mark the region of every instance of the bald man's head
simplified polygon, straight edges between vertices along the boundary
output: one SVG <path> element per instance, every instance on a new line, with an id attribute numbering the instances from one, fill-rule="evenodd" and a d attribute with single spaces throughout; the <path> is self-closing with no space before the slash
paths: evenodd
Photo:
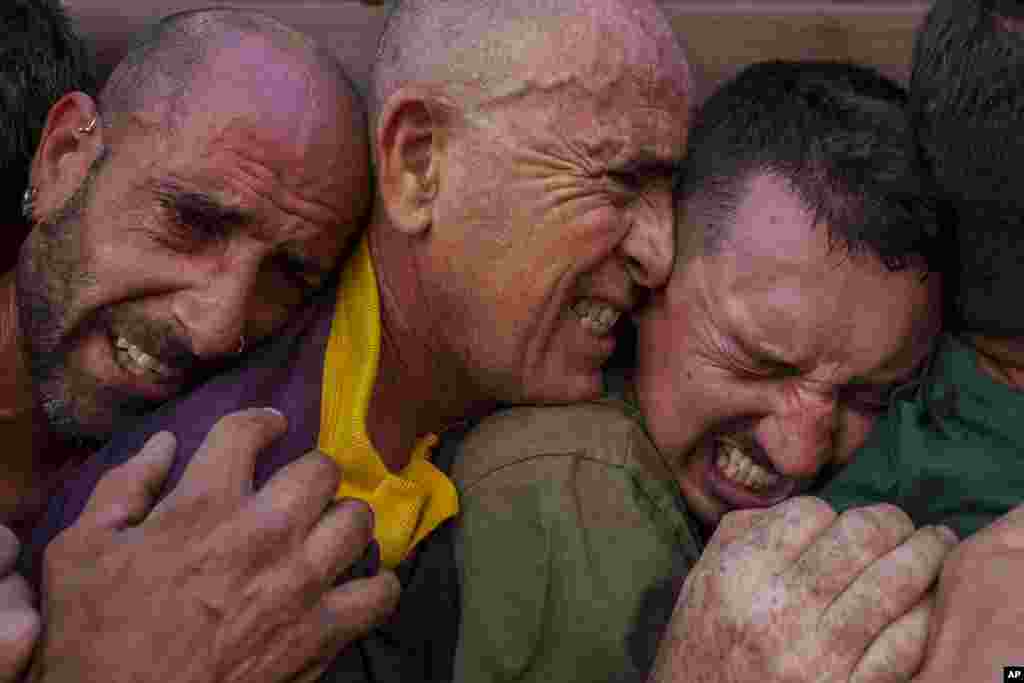
<path id="1" fill-rule="evenodd" d="M 374 119 L 390 96 L 404 86 L 416 83 L 441 88 L 448 97 L 465 104 L 475 104 L 522 89 L 526 77 L 541 76 L 541 87 L 554 87 L 559 81 L 576 80 L 580 69 L 599 67 L 604 51 L 619 52 L 614 56 L 659 62 L 677 62 L 684 92 L 693 89 L 682 46 L 656 3 L 650 0 L 523 0 L 519 2 L 494 2 L 487 0 L 399 0 L 393 9 L 380 42 L 370 96 Z"/>
<path id="2" fill-rule="evenodd" d="M 364 114 L 352 86 L 332 57 L 308 38 L 264 15 L 231 10 L 209 10 L 176 15 L 161 21 L 115 71 L 97 103 L 83 92 L 66 95 L 52 108 L 33 165 L 35 225 L 21 252 L 17 277 L 19 321 L 27 343 L 34 387 L 55 431 L 77 439 L 103 440 L 124 424 L 199 381 L 228 358 L 274 334 L 326 284 L 352 238 L 363 230 L 372 195 Z"/>
<path id="3" fill-rule="evenodd" d="M 669 273 L 673 254 L 671 178 L 684 156 L 691 103 L 690 73 L 682 46 L 654 0 L 404 0 L 394 9 L 381 40 L 371 99 L 379 207 L 369 229 L 385 259 L 391 244 L 400 269 L 414 273 L 391 291 L 419 289 L 419 300 L 402 303 L 406 327 L 421 329 L 425 344 L 481 397 L 508 402 L 559 402 L 592 398 L 600 393 L 602 366 L 614 347 L 614 323 L 635 307 L 643 290 L 662 286 Z"/>
<path id="4" fill-rule="evenodd" d="M 174 125 L 182 112 L 183 103 L 199 78 L 207 72 L 213 59 L 224 51 L 239 47 L 244 41 L 263 41 L 266 52 L 291 60 L 295 69 L 294 78 L 307 78 L 311 84 L 327 84 L 337 90 L 338 101 L 352 121 L 353 132 L 360 132 L 366 129 L 365 107 L 355 85 L 334 55 L 308 36 L 264 14 L 234 9 L 200 9 L 173 14 L 156 23 L 141 36 L 127 55 L 117 66 L 100 94 L 99 102 L 105 125 L 112 126 L 126 115 L 144 111 L 159 112 L 166 117 L 164 123 Z"/>

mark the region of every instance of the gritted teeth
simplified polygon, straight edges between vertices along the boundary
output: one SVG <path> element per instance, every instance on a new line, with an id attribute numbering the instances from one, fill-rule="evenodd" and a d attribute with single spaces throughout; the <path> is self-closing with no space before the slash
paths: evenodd
<path id="1" fill-rule="evenodd" d="M 587 329 L 596 334 L 601 335 L 609 333 L 621 316 L 621 312 L 608 303 L 595 299 L 582 299 L 574 304 L 572 309 Z"/>
<path id="2" fill-rule="evenodd" d="M 777 473 L 773 473 L 756 463 L 735 444 L 724 440 L 717 440 L 716 445 L 716 464 L 721 473 L 728 479 L 754 491 L 766 490 L 778 484 L 781 478 Z"/>
<path id="3" fill-rule="evenodd" d="M 173 370 L 160 362 L 136 345 L 130 342 L 124 336 L 119 336 L 115 343 L 116 347 L 122 351 L 121 356 L 122 360 L 126 359 L 132 361 L 125 363 L 128 368 L 140 374 L 147 371 L 160 376 L 168 376 L 173 374 Z"/>

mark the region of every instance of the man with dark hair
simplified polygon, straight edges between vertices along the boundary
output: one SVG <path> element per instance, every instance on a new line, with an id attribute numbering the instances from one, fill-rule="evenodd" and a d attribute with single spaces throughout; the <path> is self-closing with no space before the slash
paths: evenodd
<path id="1" fill-rule="evenodd" d="M 4 272 L 14 265 L 19 247 L 30 227 L 22 215 L 23 190 L 28 184 L 29 167 L 50 108 L 62 95 L 74 91 L 95 94 L 96 83 L 91 56 L 86 45 L 77 35 L 59 0 L 7 0 L 0 9 L 0 123 L 0 174 L 5 180 L 0 200 L 0 272 Z"/>
<path id="2" fill-rule="evenodd" d="M 1021 507 L 996 520 L 1021 502 L 1024 489 L 1024 421 L 1024 316 L 1020 301 L 1024 283 L 1024 174 L 1024 5 L 1010 0 L 938 0 L 927 16 L 915 43 L 910 90 L 911 106 L 923 153 L 949 206 L 956 243 L 953 277 L 949 278 L 950 325 L 927 375 L 884 419 L 857 460 L 824 488 L 821 495 L 840 509 L 874 500 L 900 504 L 918 523 L 943 523 L 970 537 L 946 564 L 939 586 L 931 655 L 922 680 L 997 680 L 1004 665 L 1017 664 L 1022 644 L 1020 582 L 1024 520 Z"/>
<path id="3" fill-rule="evenodd" d="M 653 651 L 643 633 L 659 632 L 669 614 L 643 597 L 674 574 L 688 572 L 714 589 L 697 609 L 681 608 L 657 680 L 730 680 L 741 669 L 753 680 L 848 680 L 892 680 L 913 672 L 917 659 L 907 657 L 928 635 L 921 601 L 953 540 L 947 530 L 914 528 L 892 508 L 865 508 L 837 517 L 822 504 L 799 498 L 770 511 L 730 517 L 700 563 L 700 543 L 729 511 L 769 507 L 807 490 L 820 473 L 850 460 L 897 387 L 913 379 L 927 357 L 940 324 L 937 217 L 907 115 L 905 91 L 871 70 L 853 65 L 773 62 L 751 66 L 709 98 L 692 130 L 677 199 L 678 234 L 675 268 L 668 284 L 637 314 L 638 352 L 635 376 L 607 375 L 610 394 L 604 402 L 565 407 L 515 408 L 489 417 L 465 440 L 455 464 L 463 508 L 458 544 L 464 609 L 456 681 L 635 680 L 650 667 Z M 779 562 L 763 532 L 773 513 L 791 527 L 779 536 L 791 560 Z M 627 635 L 636 624 L 633 650 L 646 652 L 647 661 L 629 661 Z M 857 597 L 869 594 L 879 598 L 857 611 Z M 850 630 L 839 611 L 865 625 Z M 889 625 L 902 619 L 914 627 L 906 631 Z M 744 657 L 747 643 L 761 655 Z M 714 568 L 729 557 L 729 572 Z M 784 580 L 767 580 L 774 569 Z"/>
<path id="4" fill-rule="evenodd" d="M 1024 10 L 1017 2 L 936 2 L 916 40 L 911 84 L 911 104 L 922 149 L 953 216 L 957 263 L 948 287 L 952 320 L 926 377 L 884 420 L 856 463 L 827 485 L 821 496 L 842 509 L 868 501 L 887 501 L 903 507 L 918 523 L 946 523 L 966 537 L 1020 503 L 1024 486 L 1024 467 L 1019 466 L 1024 439 L 1024 317 L 1018 300 L 1024 290 L 1024 178 L 1021 174 L 1024 143 Z"/>
<path id="5" fill-rule="evenodd" d="M 95 79 L 89 50 L 73 29 L 72 24 L 58 0 L 10 0 L 0 5 L 0 175 L 5 181 L 0 194 L 0 272 L 5 281 L 12 276 L 7 272 L 15 264 L 19 248 L 30 227 L 22 214 L 23 189 L 27 186 L 30 164 L 50 107 L 64 94 L 71 91 L 95 92 Z M 19 547 L 16 536 L 0 525 L 0 681 L 9 681 L 23 668 L 29 657 L 39 626 L 39 618 L 31 604 L 32 594 L 21 577 L 11 573 Z M 0 420 L 10 419 L 14 412 L 8 402 L 16 392 L 16 378 L 5 373 L 0 382 Z M 0 523 L 9 522 L 10 505 L 19 495 L 3 486 L 0 490 Z M 13 333 L 12 316 L 0 325 L 0 344 L 7 346 Z"/>
<path id="6" fill-rule="evenodd" d="M 74 458 L 267 337 L 301 324 L 370 204 L 368 149 L 362 105 L 332 56 L 306 37 L 268 17 L 228 9 L 177 14 L 158 25 L 114 72 L 98 99 L 76 89 L 38 113 L 43 127 L 20 209 L 33 225 L 15 270 L 0 280 L 4 414 L 0 429 L 5 448 L 0 477 L 0 520 L 28 525 Z M 339 479 L 338 467 L 322 455 L 308 454 L 253 493 L 253 463 L 247 450 L 281 436 L 287 422 L 277 411 L 253 410 L 219 422 L 193 465 L 172 493 L 150 510 L 168 474 L 176 440 L 167 434 L 156 435 L 138 458 L 104 478 L 83 517 L 55 546 L 44 598 L 42 643 L 33 657 L 32 681 L 221 680 L 277 681 L 314 673 L 334 653 L 388 616 L 397 599 L 398 583 L 388 572 L 342 588 L 333 581 L 369 544 L 373 518 L 363 503 L 331 504 Z M 0 681 L 18 677 L 40 625 L 25 584 L 14 578 L 0 582 Z M 0 535 L 0 571 L 7 572 L 16 544 L 5 532 Z M 30 75 L 37 66 L 30 50 L 14 67 Z"/>
<path id="7" fill-rule="evenodd" d="M 329 674 L 343 681 L 449 681 L 457 626 L 457 590 L 447 522 L 457 511 L 456 491 L 446 475 L 452 451 L 444 444 L 432 458 L 436 435 L 500 402 L 565 402 L 599 396 L 602 366 L 614 349 L 613 324 L 668 278 L 673 252 L 671 181 L 685 151 L 690 77 L 684 51 L 654 0 L 542 0 L 526 3 L 479 0 L 407 0 L 396 5 L 382 39 L 370 94 L 377 194 L 368 232 L 301 334 L 284 334 L 230 371 L 145 420 L 137 432 L 117 436 L 52 505 L 32 544 L 36 568 L 52 583 L 64 581 L 60 552 L 39 568 L 40 548 L 78 516 L 100 473 L 132 456 L 150 434 L 168 428 L 179 438 L 172 485 L 217 417 L 237 408 L 273 404 L 288 416 L 289 432 L 259 459 L 256 486 L 299 454 L 316 446 L 339 462 L 346 476 L 337 495 L 364 499 L 372 505 L 381 565 L 395 569 L 404 591 L 396 618 L 342 654 Z"/>

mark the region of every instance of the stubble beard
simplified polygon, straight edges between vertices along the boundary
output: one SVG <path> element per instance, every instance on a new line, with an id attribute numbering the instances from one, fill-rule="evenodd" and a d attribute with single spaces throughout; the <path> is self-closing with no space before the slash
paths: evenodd
<path id="1" fill-rule="evenodd" d="M 16 271 L 16 281 L 19 324 L 22 331 L 22 343 L 37 402 L 46 416 L 53 433 L 73 447 L 92 450 L 100 448 L 122 422 L 133 420 L 155 407 L 147 400 L 129 396 L 103 385 L 95 378 L 70 366 L 68 361 L 74 340 L 80 337 L 82 330 L 73 335 L 68 328 L 76 292 L 93 285 L 96 278 L 81 261 L 80 236 L 82 217 L 90 202 L 95 179 L 109 155 L 105 148 L 91 166 L 85 179 L 69 200 L 52 215 L 38 222 L 29 237 Z M 98 314 L 89 324 L 97 325 Z"/>

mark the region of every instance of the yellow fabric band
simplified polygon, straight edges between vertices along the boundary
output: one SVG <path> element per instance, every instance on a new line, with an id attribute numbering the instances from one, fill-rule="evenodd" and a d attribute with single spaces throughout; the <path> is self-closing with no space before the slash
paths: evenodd
<path id="1" fill-rule="evenodd" d="M 444 521 L 458 513 L 458 497 L 453 483 L 429 461 L 431 451 L 438 439 L 433 433 L 422 437 L 413 449 L 409 463 L 398 474 L 388 471 L 366 433 L 366 418 L 377 374 L 380 348 L 380 321 L 379 298 L 368 239 L 365 235 L 358 248 L 346 264 L 342 273 L 334 317 L 326 351 L 321 401 L 321 418 L 318 448 L 340 464 L 344 476 L 336 497 L 361 498 L 372 507 L 376 519 L 375 537 L 380 546 L 382 564 L 390 569 L 396 567 L 419 542 Z"/>

